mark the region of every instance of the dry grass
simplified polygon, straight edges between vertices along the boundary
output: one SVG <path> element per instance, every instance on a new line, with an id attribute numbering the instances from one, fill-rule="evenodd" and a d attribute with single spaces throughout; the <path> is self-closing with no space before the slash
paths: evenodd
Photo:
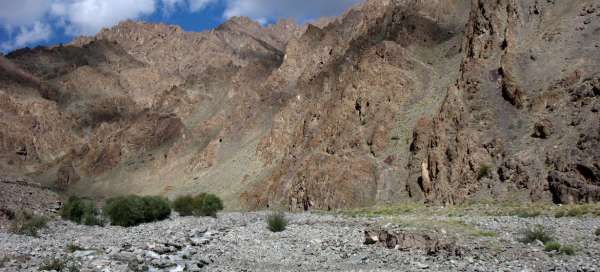
<path id="1" fill-rule="evenodd" d="M 404 215 L 443 216 L 451 217 L 474 216 L 515 216 L 523 218 L 528 218 L 541 216 L 558 217 L 600 216 L 600 203 L 590 204 L 557 205 L 546 203 L 528 203 L 506 202 L 490 202 L 488 203 L 478 203 L 449 206 L 441 206 L 427 205 L 416 203 L 410 203 L 387 205 L 382 205 L 370 207 L 353 209 L 346 209 L 335 211 L 335 213 L 353 217 L 392 217 Z"/>
<path id="2" fill-rule="evenodd" d="M 37 236 L 40 229 L 45 228 L 48 221 L 48 219 L 42 216 L 36 215 L 29 211 L 18 211 L 13 221 L 10 229 L 13 233 L 21 235 Z"/>

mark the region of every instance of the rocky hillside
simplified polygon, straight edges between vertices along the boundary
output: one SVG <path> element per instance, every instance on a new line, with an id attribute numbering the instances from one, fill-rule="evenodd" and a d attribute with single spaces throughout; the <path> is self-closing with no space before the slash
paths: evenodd
<path id="1" fill-rule="evenodd" d="M 246 18 L 233 18 L 212 31 L 197 33 L 183 31 L 179 27 L 128 21 L 89 37 L 82 37 L 65 46 L 18 50 L 0 58 L 0 170 L 4 175 L 25 176 L 40 183 L 73 193 L 100 197 L 126 193 L 172 195 L 209 190 L 223 197 L 229 209 L 251 209 L 282 205 L 294 210 L 324 209 L 408 201 L 450 204 L 493 199 L 571 203 L 600 201 L 600 5 L 596 1 L 370 0 L 335 18 L 301 26 L 287 20 L 265 27 Z"/>

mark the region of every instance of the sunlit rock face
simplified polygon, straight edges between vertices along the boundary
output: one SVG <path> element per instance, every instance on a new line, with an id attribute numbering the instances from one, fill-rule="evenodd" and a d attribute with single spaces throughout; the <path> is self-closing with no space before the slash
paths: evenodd
<path id="1" fill-rule="evenodd" d="M 600 90 L 600 6 L 594 1 L 418 1 L 370 0 L 337 17 L 302 26 L 287 20 L 266 27 L 243 17 L 235 17 L 211 31 L 194 33 L 173 26 L 126 21 L 93 37 L 82 37 L 65 46 L 18 50 L 0 58 L 0 170 L 7 175 L 24 176 L 38 182 L 82 195 L 107 196 L 127 193 L 173 195 L 209 191 L 220 195 L 229 209 L 282 206 L 293 210 L 330 209 L 394 202 L 413 201 L 454 205 L 470 200 L 551 201 L 565 203 L 596 201 L 600 198 L 600 118 L 598 114 Z"/>

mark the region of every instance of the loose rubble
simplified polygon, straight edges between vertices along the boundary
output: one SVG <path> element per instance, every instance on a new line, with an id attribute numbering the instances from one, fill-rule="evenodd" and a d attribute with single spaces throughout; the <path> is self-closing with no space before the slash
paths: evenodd
<path id="1" fill-rule="evenodd" d="M 461 254 L 428 254 L 426 249 L 406 243 L 399 247 L 391 247 L 365 244 L 365 231 L 376 229 L 405 229 L 398 224 L 390 223 L 385 217 L 357 218 L 334 214 L 301 213 L 288 215 L 290 222 L 286 231 L 275 233 L 268 231 L 264 220 L 268 213 L 258 212 L 254 213 L 225 213 L 213 218 L 180 217 L 175 215 L 167 220 L 130 228 L 112 227 L 83 226 L 64 221 L 53 221 L 41 232 L 38 238 L 0 232 L 0 271 L 36 271 L 51 260 L 62 260 L 66 266 L 78 267 L 81 271 L 401 271 L 600 271 L 600 239 L 595 236 L 594 231 L 600 224 L 600 219 L 595 217 L 561 218 L 548 217 L 522 218 L 507 216 L 472 216 L 460 218 L 461 222 L 478 229 L 496 233 L 494 237 L 474 235 L 442 228 L 425 234 L 436 239 L 437 243 L 455 245 L 461 249 Z M 518 241 L 520 230 L 536 224 L 540 224 L 556 230 L 556 236 L 562 243 L 575 245 L 577 252 L 575 256 L 569 256 L 544 251 L 542 244 L 524 244 Z M 443 222 L 451 218 L 438 216 L 427 219 Z M 418 215 L 401 215 L 398 220 L 410 220 Z"/>

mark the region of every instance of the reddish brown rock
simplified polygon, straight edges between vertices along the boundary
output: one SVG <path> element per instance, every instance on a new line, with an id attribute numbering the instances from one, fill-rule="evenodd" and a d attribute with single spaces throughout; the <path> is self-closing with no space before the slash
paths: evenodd
<path id="1" fill-rule="evenodd" d="M 578 202 L 598 201 L 600 78 L 598 20 L 588 20 L 599 11 L 578 15 L 595 2 L 449 0 L 445 1 L 415 1 L 371 0 L 355 7 L 339 17 L 324 19 L 302 27 L 288 20 L 266 27 L 243 17 L 233 18 L 214 30 L 200 33 L 185 32 L 180 27 L 127 21 L 90 37 L 79 38 L 66 46 L 18 50 L 0 58 L 0 169 L 8 174 L 28 176 L 43 183 L 65 185 L 71 193 L 100 196 L 128 193 L 173 195 L 209 191 L 221 195 L 230 209 L 284 206 L 294 210 L 325 209 L 405 201 L 452 204 L 481 199 L 532 201 Z"/>

